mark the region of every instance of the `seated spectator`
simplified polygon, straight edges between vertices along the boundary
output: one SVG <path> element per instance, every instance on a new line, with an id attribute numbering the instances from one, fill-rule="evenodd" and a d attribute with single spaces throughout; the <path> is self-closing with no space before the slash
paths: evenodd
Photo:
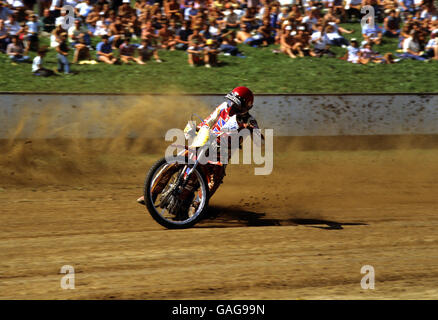
<path id="1" fill-rule="evenodd" d="M 245 57 L 239 50 L 237 46 L 237 42 L 235 40 L 235 31 L 231 30 L 221 35 L 221 37 L 222 41 L 220 45 L 220 51 L 224 53 L 224 55 L 229 55 L 241 57 L 245 58 Z"/>
<path id="2" fill-rule="evenodd" d="M 51 70 L 47 69 L 43 67 L 43 59 L 45 56 L 47 52 L 47 48 L 43 47 L 38 49 L 37 55 L 33 60 L 32 67 L 32 71 L 33 75 L 46 77 L 50 76 L 55 75 L 55 72 Z"/>
<path id="3" fill-rule="evenodd" d="M 115 49 L 116 49 L 122 44 L 123 40 L 124 33 L 124 29 L 121 18 L 117 16 L 114 21 L 109 27 L 109 37 L 110 35 L 109 41 L 112 45 L 114 50 Z M 150 20 L 149 22 L 148 20 L 147 25 L 151 25 L 151 24 Z M 143 33 L 141 37 L 144 37 Z"/>
<path id="4" fill-rule="evenodd" d="M 193 2 L 195 1 L 191 2 L 190 6 L 185 9 L 184 12 L 184 20 L 189 21 L 191 21 L 193 16 L 194 17 L 198 14 L 198 10 L 195 7 L 195 3 Z"/>
<path id="5" fill-rule="evenodd" d="M 67 19 L 67 15 L 68 11 L 63 9 L 62 9 L 59 16 L 55 19 L 55 26 L 61 25 L 67 22 L 66 19 Z M 69 23 L 72 23 L 72 21 L 69 21 Z"/>
<path id="6" fill-rule="evenodd" d="M 23 0 L 9 0 L 9 5 L 10 7 L 14 12 L 16 16 L 16 20 L 20 23 L 24 22 L 26 19 L 26 8 Z"/>
<path id="7" fill-rule="evenodd" d="M 170 0 L 166 3 L 165 4 L 165 9 L 166 15 L 169 19 L 173 19 L 180 20 L 181 16 L 180 11 L 180 6 L 176 0 Z"/>
<path id="8" fill-rule="evenodd" d="M 393 58 L 392 53 L 387 53 L 383 56 L 380 55 L 372 50 L 372 44 L 368 42 L 364 44 L 362 48 L 359 48 L 358 43 L 356 38 L 351 39 L 351 44 L 347 48 L 347 52 L 345 56 L 340 59 L 346 60 L 349 62 L 357 64 L 367 64 L 371 62 L 379 63 L 383 63 L 390 64 L 396 62 Z"/>
<path id="9" fill-rule="evenodd" d="M 6 21 L 10 15 L 11 15 L 15 12 L 9 8 L 8 8 L 7 4 L 2 1 L 0 1 L 0 20 Z"/>
<path id="10" fill-rule="evenodd" d="M 7 29 L 6 28 L 4 22 L 4 20 L 0 19 L 0 52 L 3 52 L 3 54 L 6 50 L 7 45 L 10 43 L 10 40 Z"/>
<path id="11" fill-rule="evenodd" d="M 176 32 L 175 38 L 176 44 L 175 43 L 175 48 L 179 50 L 187 50 L 189 44 L 188 39 L 191 34 L 191 32 L 189 28 L 189 23 L 187 20 L 183 20 L 181 28 Z"/>
<path id="12" fill-rule="evenodd" d="M 78 40 L 73 46 L 75 48 L 74 55 L 72 63 L 74 63 L 74 64 L 86 61 L 88 62 L 91 60 L 90 51 L 84 40 L 84 36 L 81 36 Z"/>
<path id="13" fill-rule="evenodd" d="M 66 33 L 66 30 L 63 29 L 61 25 L 58 25 L 52 32 L 50 38 L 50 47 L 55 48 L 59 45 L 61 34 Z"/>
<path id="14" fill-rule="evenodd" d="M 101 13 L 97 22 L 96 20 L 95 28 L 93 34 L 95 36 L 99 36 L 108 35 L 108 27 L 105 20 L 105 15 L 102 13 Z"/>
<path id="15" fill-rule="evenodd" d="M 191 67 L 193 67 L 202 63 L 203 44 L 200 40 L 199 37 L 193 37 L 189 42 L 189 46 L 187 50 L 188 56 L 188 62 Z"/>
<path id="16" fill-rule="evenodd" d="M 397 11 L 401 11 L 400 10 L 395 8 L 398 8 L 398 0 L 382 0 L 381 3 L 381 4 L 385 10 L 389 10 L 396 9 Z"/>
<path id="17" fill-rule="evenodd" d="M 437 39 L 438 33 L 438 29 L 435 29 L 431 34 L 430 39 L 426 45 L 425 50 L 426 48 L 426 54 L 428 58 L 432 58 L 434 60 L 438 60 L 438 37 Z"/>
<path id="18" fill-rule="evenodd" d="M 345 4 L 345 11 L 347 16 L 350 23 L 353 22 L 353 15 L 359 22 L 362 16 L 361 13 L 362 0 L 347 0 Z"/>
<path id="19" fill-rule="evenodd" d="M 420 43 L 418 37 L 418 33 L 416 30 L 412 30 L 410 34 L 410 37 L 404 40 L 403 45 L 403 54 L 399 56 L 402 58 L 409 59 L 413 59 L 423 61 L 427 59 L 424 55 L 424 54 L 421 50 Z"/>
<path id="20" fill-rule="evenodd" d="M 400 33 L 400 20 L 399 15 L 395 9 L 391 9 L 393 10 L 389 10 L 389 14 L 384 20 L 384 30 L 383 35 L 387 37 L 398 37 Z"/>
<path id="21" fill-rule="evenodd" d="M 342 0 L 333 0 L 332 5 L 333 10 L 333 14 L 336 15 L 340 16 L 340 21 L 337 22 L 346 22 L 348 18 L 347 15 L 346 10 L 344 6 L 344 1 Z"/>
<path id="22" fill-rule="evenodd" d="M 140 0 L 135 2 L 134 7 L 136 15 L 139 16 L 143 13 L 142 12 L 148 9 L 148 4 L 146 0 Z"/>
<path id="23" fill-rule="evenodd" d="M 50 11 L 48 9 L 44 9 L 43 17 L 40 20 L 42 27 L 42 35 L 47 36 L 55 29 L 55 18 L 50 15 Z"/>
<path id="24" fill-rule="evenodd" d="M 308 31 L 315 31 L 317 30 L 317 26 L 316 26 L 318 22 L 317 11 L 319 10 L 315 7 L 310 7 L 306 12 L 306 16 L 304 16 L 301 22 L 301 23 L 306 25 Z"/>
<path id="25" fill-rule="evenodd" d="M 369 42 L 377 45 L 381 44 L 383 34 L 381 29 L 379 28 L 377 24 L 373 24 L 375 25 L 373 26 L 369 24 L 366 24 L 363 29 L 362 31 L 363 37 L 366 42 Z"/>
<path id="26" fill-rule="evenodd" d="M 327 36 L 324 31 L 324 27 L 323 26 L 319 24 L 317 27 L 318 31 L 313 33 L 311 37 L 310 43 L 313 44 L 313 51 L 310 52 L 311 55 L 315 57 L 321 57 L 325 55 L 329 56 L 330 57 L 335 57 L 335 53 L 329 50 L 329 40 Z"/>
<path id="27" fill-rule="evenodd" d="M 203 38 L 206 39 L 211 39 L 212 37 L 211 33 L 210 32 L 210 26 L 206 23 L 205 22 L 202 26 L 200 33 Z"/>
<path id="28" fill-rule="evenodd" d="M 291 58 L 295 59 L 296 57 L 297 50 L 296 49 L 296 44 L 297 44 L 295 40 L 296 31 L 291 31 L 292 27 L 288 25 L 285 29 L 285 32 L 282 33 L 280 41 L 280 51 L 283 53 L 287 54 Z"/>
<path id="29" fill-rule="evenodd" d="M 136 47 L 130 43 L 130 38 L 126 37 L 123 42 L 120 46 L 119 48 L 120 58 L 123 63 L 128 64 L 132 61 L 136 62 L 138 64 L 142 64 L 140 65 L 146 64 L 139 58 L 134 56 Z"/>
<path id="30" fill-rule="evenodd" d="M 76 6 L 74 9 L 75 9 L 75 14 L 83 20 L 81 21 L 85 21 L 89 13 L 92 12 L 93 8 L 92 3 L 91 5 L 91 0 L 80 0 L 80 1 Z"/>
<path id="31" fill-rule="evenodd" d="M 226 14 L 225 19 L 224 18 L 226 28 L 235 29 L 237 29 L 239 25 L 239 17 L 234 11 L 233 7 L 231 5 L 228 10 L 228 14 Z M 249 28 L 248 29 L 249 31 Z"/>
<path id="32" fill-rule="evenodd" d="M 329 25 L 333 27 L 335 32 L 336 32 L 341 35 L 345 33 L 347 34 L 351 34 L 355 31 L 353 30 L 349 30 L 342 27 L 338 25 L 339 24 L 335 21 L 327 21 L 327 25 Z"/>
<path id="33" fill-rule="evenodd" d="M 209 33 L 214 40 L 219 41 L 221 36 L 221 32 L 222 32 L 221 28 L 216 18 L 213 18 L 210 23 L 209 26 Z"/>
<path id="34" fill-rule="evenodd" d="M 67 32 L 66 34 L 65 32 L 60 35 L 59 42 L 58 46 L 56 48 L 58 64 L 58 72 L 64 72 L 64 74 L 71 74 L 70 68 L 70 64 L 68 60 L 68 55 L 70 50 L 68 45 L 67 42 Z"/>
<path id="35" fill-rule="evenodd" d="M 404 16 L 407 17 L 408 14 L 415 14 L 416 10 L 414 0 L 398 0 L 398 4 Z"/>
<path id="36" fill-rule="evenodd" d="M 240 27 L 241 29 L 237 32 L 236 37 L 236 42 L 241 43 L 249 45 L 253 47 L 258 47 L 262 42 L 262 38 L 263 38 L 260 34 L 252 35 L 249 31 L 248 26 L 244 24 L 241 24 Z"/>
<path id="37" fill-rule="evenodd" d="M 257 28 L 258 27 L 258 23 L 257 19 L 254 14 L 254 10 L 250 10 L 253 8 L 247 8 L 247 9 L 244 14 L 240 20 L 240 22 L 246 25 L 250 31 Z"/>
<path id="38" fill-rule="evenodd" d="M 150 60 L 150 59 L 152 55 L 157 63 L 161 63 L 163 61 L 159 58 L 158 51 L 155 47 L 153 47 L 148 39 L 142 39 L 141 44 L 138 48 L 140 59 L 145 63 Z"/>
<path id="39" fill-rule="evenodd" d="M 360 63 L 360 50 L 357 39 L 356 38 L 352 38 L 350 42 L 350 44 L 347 48 L 347 52 L 343 59 L 347 60 L 347 61 L 355 64 Z"/>
<path id="40" fill-rule="evenodd" d="M 158 34 L 160 41 L 160 47 L 163 49 L 174 51 L 177 43 L 175 39 L 174 38 L 174 33 L 168 29 L 168 25 L 167 24 L 163 24 L 161 29 L 159 30 Z"/>
<path id="41" fill-rule="evenodd" d="M 192 34 L 188 37 L 189 46 L 191 46 L 193 45 L 195 41 L 202 46 L 203 46 L 204 40 L 205 40 L 200 33 L 200 31 L 198 27 L 194 27 L 193 30 Z"/>
<path id="42" fill-rule="evenodd" d="M 173 19 L 169 21 L 169 24 L 168 29 L 176 35 L 177 30 L 178 32 L 179 27 L 177 23 L 178 22 Z"/>
<path id="43" fill-rule="evenodd" d="M 96 31 L 96 24 L 100 19 L 102 15 L 103 17 L 103 12 L 101 15 L 101 7 L 97 5 L 96 4 L 93 8 L 93 9 L 87 16 L 85 20 L 85 25 L 88 31 L 89 31 L 94 35 Z"/>
<path id="44" fill-rule="evenodd" d="M 113 53 L 113 50 L 111 44 L 109 43 L 109 39 L 108 35 L 103 35 L 101 39 L 103 40 L 97 44 L 96 49 L 96 55 L 97 61 L 100 61 L 109 64 L 113 64 L 117 62 L 117 58 L 114 57 L 112 51 Z"/>
<path id="45" fill-rule="evenodd" d="M 267 19 L 263 19 L 263 24 L 258 28 L 258 32 L 262 37 L 262 46 L 268 46 L 269 44 L 273 44 L 275 41 L 273 34 L 274 31 L 270 24 L 270 21 L 268 17 Z"/>
<path id="46" fill-rule="evenodd" d="M 432 19 L 434 16 L 436 19 L 437 15 L 437 12 L 435 7 L 432 2 L 432 4 L 429 5 L 423 4 L 423 6 L 421 6 L 419 11 L 421 11 L 420 16 L 420 20 L 425 20 Z"/>
<path id="47" fill-rule="evenodd" d="M 331 0 L 331 6 L 328 2 L 327 13 L 324 15 L 323 20 L 325 21 L 339 23 L 341 22 L 341 20 L 336 13 L 335 9 L 333 5 L 333 0 Z"/>
<path id="48" fill-rule="evenodd" d="M 297 52 L 300 57 L 307 56 L 311 55 L 310 54 L 310 50 L 309 45 L 310 37 L 304 26 L 299 26 L 297 29 L 297 33 L 294 37 L 295 43 L 294 48 Z"/>
<path id="49" fill-rule="evenodd" d="M 218 48 L 216 41 L 212 39 L 207 39 L 204 48 L 204 59 L 205 67 L 209 68 L 213 66 L 217 66 L 218 65 L 218 61 L 217 57 L 220 51 Z"/>
<path id="50" fill-rule="evenodd" d="M 121 6 L 119 6 L 118 11 L 118 15 L 121 17 L 126 17 L 131 15 L 132 13 L 133 15 L 133 8 L 131 8 L 130 4 L 130 0 L 123 0 Z"/>
<path id="51" fill-rule="evenodd" d="M 63 0 L 52 0 L 51 3 L 49 10 L 50 12 L 51 17 L 54 19 L 58 18 L 61 14 L 61 12 L 63 4 Z"/>
<path id="52" fill-rule="evenodd" d="M 378 54 L 372 50 L 372 43 L 368 42 L 363 45 L 363 46 L 360 50 L 360 57 L 359 62 L 362 64 L 367 64 L 371 62 L 378 63 L 386 63 L 388 64 L 393 63 L 392 54 L 386 54 L 384 57 Z"/>
<path id="53" fill-rule="evenodd" d="M 19 41 L 18 36 L 12 36 L 11 39 L 12 42 L 8 44 L 6 51 L 7 56 L 8 55 L 12 62 L 27 62 L 29 59 L 29 57 L 23 55 L 24 51 L 24 49 L 22 45 Z"/>
<path id="54" fill-rule="evenodd" d="M 78 43 L 81 38 L 83 39 L 83 43 L 87 45 L 87 46 L 91 45 L 91 38 L 92 34 L 91 32 L 87 30 L 87 28 L 82 26 L 82 22 L 78 19 L 75 19 L 74 24 L 68 31 L 68 35 L 70 36 L 71 41 L 70 41 L 73 46 Z"/>
<path id="55" fill-rule="evenodd" d="M 22 29 L 22 28 L 18 22 L 16 20 L 15 14 L 11 14 L 8 19 L 8 20 L 5 21 L 5 26 L 8 32 L 9 36 L 14 36 L 19 34 Z"/>
<path id="56" fill-rule="evenodd" d="M 399 37 L 399 41 L 398 48 L 403 48 L 403 46 L 404 40 L 410 37 L 410 33 L 412 29 L 412 25 L 410 23 L 406 23 L 402 28 Z"/>
<path id="57" fill-rule="evenodd" d="M 346 39 L 336 31 L 333 25 L 329 24 L 326 28 L 326 34 L 329 41 L 329 44 L 333 46 L 338 46 L 347 47 L 349 44 L 348 40 Z"/>

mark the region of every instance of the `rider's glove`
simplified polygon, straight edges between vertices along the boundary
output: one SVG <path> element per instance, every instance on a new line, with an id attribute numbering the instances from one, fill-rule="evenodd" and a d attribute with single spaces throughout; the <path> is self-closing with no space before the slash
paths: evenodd
<path id="1" fill-rule="evenodd" d="M 191 147 L 200 147 L 204 146 L 207 141 L 208 141 L 210 133 L 210 129 L 207 127 L 204 126 L 200 128 L 197 135 L 193 141 L 191 145 Z"/>
<path id="2" fill-rule="evenodd" d="M 195 136 L 196 136 L 196 123 L 193 121 L 189 121 L 186 126 L 184 130 L 184 134 L 186 139 L 189 139 Z"/>

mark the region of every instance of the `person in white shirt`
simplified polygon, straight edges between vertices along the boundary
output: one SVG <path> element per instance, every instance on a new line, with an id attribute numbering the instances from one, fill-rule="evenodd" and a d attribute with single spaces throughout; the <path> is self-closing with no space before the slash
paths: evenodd
<path id="1" fill-rule="evenodd" d="M 353 38 L 351 41 L 350 45 L 347 48 L 346 58 L 348 62 L 355 63 L 355 64 L 359 63 L 360 55 L 360 50 L 357 39 Z"/>
<path id="2" fill-rule="evenodd" d="M 21 30 L 21 26 L 19 24 L 16 20 L 14 15 L 10 15 L 8 20 L 6 21 L 5 22 L 5 27 L 8 32 L 9 36 L 13 36 L 17 35 L 20 31 Z"/>
<path id="3" fill-rule="evenodd" d="M 33 59 L 32 66 L 32 71 L 33 75 L 46 77 L 50 76 L 55 75 L 54 71 L 47 69 L 43 67 L 43 59 L 45 56 L 47 52 L 47 48 L 40 48 L 37 53 L 37 56 Z"/>
<path id="4" fill-rule="evenodd" d="M 93 7 L 90 0 L 85 0 L 85 1 L 78 3 L 75 8 L 76 14 L 80 16 L 85 19 L 88 15 L 93 9 Z"/>
<path id="5" fill-rule="evenodd" d="M 417 31 L 413 30 L 412 30 L 409 37 L 403 41 L 403 51 L 402 58 L 413 59 L 423 61 L 427 58 L 423 56 L 423 52 L 421 52 L 420 48 L 420 44 L 418 39 L 418 35 Z"/>
<path id="6" fill-rule="evenodd" d="M 13 0 L 11 6 L 14 8 L 22 8 L 24 7 L 24 3 L 20 0 Z"/>
<path id="7" fill-rule="evenodd" d="M 303 7 L 307 10 L 308 8 L 312 6 L 312 4 L 313 0 L 300 0 L 303 2 L 301 2 Z M 295 3 L 298 4 L 298 3 L 299 2 Z"/>
<path id="8" fill-rule="evenodd" d="M 434 16 L 436 16 L 436 14 L 435 7 L 425 6 L 424 5 L 424 9 L 421 11 L 420 18 L 421 20 L 430 19 Z"/>
<path id="9" fill-rule="evenodd" d="M 347 39 L 346 39 L 335 30 L 335 27 L 330 23 L 329 23 L 326 28 L 326 33 L 327 37 L 329 40 L 329 44 L 335 46 L 341 46 L 344 48 L 346 48 L 349 44 Z"/>
<path id="10" fill-rule="evenodd" d="M 326 34 L 322 25 L 317 25 L 317 29 L 318 31 L 313 33 L 310 40 L 310 43 L 313 44 L 313 49 L 310 53 L 312 56 L 317 57 L 321 57 L 324 55 L 326 55 L 330 57 L 335 57 L 335 54 L 331 51 L 329 49 L 329 43 L 330 41 Z"/>
<path id="11" fill-rule="evenodd" d="M 198 9 L 195 8 L 195 4 L 193 1 L 184 11 L 184 20 L 190 21 L 192 18 L 193 17 L 198 13 Z"/>
<path id="12" fill-rule="evenodd" d="M 438 29 L 432 31 L 430 38 L 430 39 L 426 45 L 425 50 L 426 48 L 426 55 L 434 60 L 438 60 L 438 37 L 437 39 L 438 33 Z"/>
<path id="13" fill-rule="evenodd" d="M 75 8 L 79 1 L 77 0 L 64 0 L 64 4 L 65 6 L 69 5 L 73 7 L 74 8 Z"/>
<path id="14" fill-rule="evenodd" d="M 60 16 L 58 16 L 55 20 L 55 26 L 63 25 L 62 24 L 67 21 L 66 20 L 67 11 L 63 10 L 62 10 L 60 14 Z"/>
<path id="15" fill-rule="evenodd" d="M 62 8 L 64 4 L 64 1 L 62 0 L 52 0 L 51 5 L 49 9 L 50 13 L 52 18 L 56 18 L 60 16 Z"/>
<path id="16" fill-rule="evenodd" d="M 280 2 L 281 7 L 291 6 L 293 4 L 294 0 L 278 0 L 279 4 Z"/>
<path id="17" fill-rule="evenodd" d="M 98 36 L 107 35 L 108 33 L 108 27 L 105 21 L 105 17 L 104 14 L 101 13 L 99 19 L 96 23 L 96 26 L 94 32 L 94 36 Z"/>
<path id="18" fill-rule="evenodd" d="M 308 30 L 312 32 L 315 31 L 316 31 L 316 25 L 318 21 L 316 14 L 317 8 L 315 7 L 313 7 L 308 10 L 307 9 L 306 16 L 302 18 L 302 23 L 306 25 Z"/>
<path id="19" fill-rule="evenodd" d="M 278 14 L 277 19 L 277 24 L 281 24 L 280 25 L 285 21 L 287 20 L 290 10 L 290 8 L 288 7 L 281 7 L 280 13 Z"/>

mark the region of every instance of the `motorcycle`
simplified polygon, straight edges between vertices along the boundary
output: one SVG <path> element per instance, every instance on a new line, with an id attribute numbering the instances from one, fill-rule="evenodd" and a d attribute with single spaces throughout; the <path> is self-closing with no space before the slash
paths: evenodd
<path id="1" fill-rule="evenodd" d="M 230 118 L 219 132 L 208 128 L 209 132 L 207 141 L 199 141 L 195 121 L 189 121 L 184 131 L 186 139 L 193 142 L 187 145 L 173 145 L 183 150 L 170 159 L 161 158 L 151 167 L 146 177 L 144 185 L 144 199 L 146 207 L 153 219 L 161 225 L 169 229 L 180 229 L 192 227 L 202 219 L 206 214 L 208 207 L 209 200 L 222 181 L 212 181 L 216 170 L 225 172 L 226 165 L 220 161 L 211 161 L 209 156 L 212 150 L 220 155 L 220 139 L 237 133 L 238 126 L 235 116 Z M 216 188 L 209 188 L 215 182 Z"/>

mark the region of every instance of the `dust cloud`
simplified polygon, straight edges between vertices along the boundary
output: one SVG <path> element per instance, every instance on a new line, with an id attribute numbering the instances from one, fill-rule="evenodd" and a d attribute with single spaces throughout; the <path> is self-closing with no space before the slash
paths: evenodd
<path id="1" fill-rule="evenodd" d="M 73 106 L 74 110 L 69 112 L 67 120 L 64 110 L 55 105 L 48 105 L 38 112 L 29 105 L 22 109 L 7 139 L 0 140 L 0 179 L 1 183 L 25 184 L 54 184 L 94 178 L 102 178 L 108 174 L 113 177 L 125 167 L 129 166 L 131 160 L 146 155 L 159 154 L 163 152 L 168 143 L 164 141 L 165 132 L 171 128 L 183 128 L 193 113 L 203 116 L 208 114 L 209 106 L 205 106 L 199 101 L 183 104 L 179 103 L 178 97 L 166 96 L 152 101 L 140 98 L 128 106 L 107 104 L 102 108 L 95 108 L 96 103 L 91 101 L 81 106 Z M 83 136 L 92 136 L 91 140 Z M 194 110 L 193 105 L 198 106 Z"/>

